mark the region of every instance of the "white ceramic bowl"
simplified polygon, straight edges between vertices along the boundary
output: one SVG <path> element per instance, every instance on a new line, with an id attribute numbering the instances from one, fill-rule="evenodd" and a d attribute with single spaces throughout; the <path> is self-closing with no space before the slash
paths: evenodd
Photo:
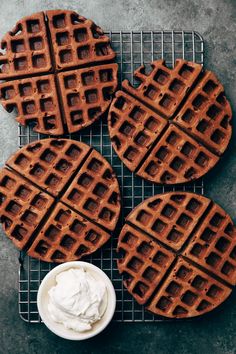
<path id="1" fill-rule="evenodd" d="M 52 332 L 61 337 L 66 339 L 73 340 L 84 340 L 95 336 L 105 329 L 113 317 L 116 305 L 116 297 L 114 288 L 111 281 L 103 271 L 97 267 L 92 264 L 86 262 L 80 261 L 74 261 L 61 264 L 57 266 L 48 273 L 43 280 L 39 288 L 37 298 L 38 311 L 44 323 Z M 68 270 L 72 268 L 81 268 L 81 267 L 87 270 L 97 279 L 101 280 L 105 283 L 107 290 L 107 306 L 103 315 L 101 319 L 97 322 L 92 325 L 92 329 L 88 331 L 84 332 L 77 332 L 73 330 L 65 328 L 63 324 L 57 323 L 51 319 L 48 310 L 48 305 L 49 297 L 48 293 L 49 289 L 56 285 L 56 281 L 55 279 L 58 274 L 64 271 Z"/>

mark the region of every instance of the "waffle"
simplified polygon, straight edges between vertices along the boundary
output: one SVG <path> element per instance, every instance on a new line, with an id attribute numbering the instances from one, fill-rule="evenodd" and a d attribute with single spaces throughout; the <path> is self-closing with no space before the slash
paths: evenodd
<path id="1" fill-rule="evenodd" d="M 218 162 L 219 158 L 190 136 L 180 130 L 177 126 L 170 124 L 167 130 L 157 142 L 137 172 L 137 175 L 153 182 L 157 181 L 164 184 L 171 184 L 182 183 L 198 179 L 207 173 Z"/>
<path id="2" fill-rule="evenodd" d="M 122 86 L 128 93 L 144 102 L 160 113 L 163 116 L 167 118 L 171 118 L 185 97 L 187 93 L 194 84 L 199 75 L 202 70 L 202 65 L 191 62 L 187 62 L 181 59 L 177 59 L 174 68 L 170 69 L 165 66 L 164 60 L 155 61 L 151 63 L 151 72 L 147 74 L 145 73 L 145 69 L 144 65 L 135 70 L 134 77 L 141 83 L 137 88 L 133 88 L 127 79 L 123 81 Z"/>
<path id="3" fill-rule="evenodd" d="M 157 294 L 155 295 L 147 309 L 152 312 L 166 317 L 183 318 L 199 316 L 212 310 L 224 302 L 231 292 L 231 289 L 226 286 L 191 264 L 186 260 L 179 258 L 176 264 Z"/>
<path id="4" fill-rule="evenodd" d="M 81 16 L 74 12 L 65 10 L 56 10 L 54 11 L 46 11 L 46 15 L 48 23 L 52 44 L 52 48 L 57 70 L 79 66 L 97 63 L 97 62 L 113 60 L 115 57 L 115 53 L 111 48 L 109 38 L 103 33 L 102 29 L 91 21 Z"/>
<path id="5" fill-rule="evenodd" d="M 198 264 L 207 269 L 231 284 L 235 286 L 236 280 L 236 231 L 231 219 L 218 205 L 214 205 L 206 217 L 203 223 L 195 233 L 190 243 L 186 249 L 184 254 Z"/>
<path id="6" fill-rule="evenodd" d="M 118 261 L 118 267 L 124 278 L 124 285 L 137 301 L 141 304 L 145 304 L 156 289 L 156 284 L 160 282 L 163 276 L 174 260 L 174 255 L 171 251 L 167 250 L 160 245 L 156 243 L 143 233 L 141 233 L 131 226 L 127 224 L 125 224 L 119 237 L 118 249 L 122 256 Z"/>
<path id="7" fill-rule="evenodd" d="M 173 318 L 195 317 L 208 312 L 220 305 L 231 293 L 232 285 L 236 285 L 236 230 L 230 217 L 216 204 L 207 198 L 193 193 L 183 192 L 170 192 L 149 198 L 136 207 L 128 216 L 119 236 L 117 250 L 120 255 L 118 262 L 118 268 L 123 277 L 125 286 L 135 299 L 153 313 L 157 315 Z"/>
<path id="8" fill-rule="evenodd" d="M 79 259 L 83 256 L 92 253 L 100 247 L 110 238 L 111 233 L 115 228 L 120 214 L 120 196 L 118 182 L 108 162 L 94 149 L 83 143 L 65 139 L 44 139 L 25 146 L 9 159 L 0 172 L 0 220 L 7 235 L 19 249 L 24 250 L 31 256 L 49 262 L 61 262 Z"/>
<path id="9" fill-rule="evenodd" d="M 180 251 L 183 246 L 197 225 L 200 218 L 206 211 L 210 204 L 210 200 L 203 196 L 199 195 L 197 197 L 191 193 L 167 193 L 162 195 L 151 198 L 137 206 L 128 216 L 126 220 L 138 228 L 142 228 L 145 227 L 145 231 L 155 239 L 157 240 L 161 239 L 162 242 L 176 251 Z"/>
<path id="10" fill-rule="evenodd" d="M 13 171 L 3 168 L 0 172 L 0 205 L 1 211 L 0 220 L 3 226 L 5 232 L 17 247 L 21 249 L 25 247 L 31 237 L 34 233 L 41 221 L 46 215 L 53 203 L 53 198 L 40 190 L 27 181 L 21 178 Z"/>
<path id="11" fill-rule="evenodd" d="M 15 111 L 16 115 L 16 119 L 20 124 L 24 126 L 28 124 L 32 126 L 34 131 L 41 133 L 47 132 L 48 134 L 57 135 L 63 134 L 64 131 L 62 122 L 54 76 L 52 75 L 48 75 L 44 76 L 34 77 L 20 80 L 13 80 L 9 82 L 0 83 L 0 92 L 1 102 L 3 106 L 8 112 Z"/>
<path id="12" fill-rule="evenodd" d="M 120 158 L 128 168 L 139 176 L 152 182 L 164 184 L 172 184 L 183 183 L 200 178 L 213 168 L 227 147 L 232 133 L 231 123 L 232 113 L 230 105 L 225 96 L 223 87 L 212 72 L 203 70 L 201 65 L 178 59 L 173 69 L 167 68 L 163 60 L 154 61 L 151 65 L 152 71 L 145 74 L 145 67 L 140 67 L 135 71 L 134 76 L 140 83 L 137 88 L 132 87 L 128 80 L 123 80 L 122 87 L 124 92 L 118 90 L 111 105 L 108 120 L 109 132 L 114 149 Z"/>
<path id="13" fill-rule="evenodd" d="M 15 111 L 16 119 L 22 125 L 32 125 L 34 131 L 45 134 L 56 135 L 61 135 L 66 132 L 73 133 L 91 124 L 105 112 L 110 104 L 111 98 L 117 87 L 117 64 L 112 64 L 116 53 L 111 49 L 109 39 L 97 25 L 74 12 L 65 10 L 56 10 L 38 13 L 20 20 L 12 31 L 7 33 L 2 40 L 2 49 L 7 52 L 0 54 L 0 80 L 7 80 L 0 83 L 0 100 L 3 106 L 8 112 Z"/>
<path id="14" fill-rule="evenodd" d="M 205 72 L 198 83 L 194 90 L 189 96 L 187 101 L 183 106 L 178 114 L 173 121 L 177 123 L 181 127 L 186 130 L 215 153 L 221 155 L 227 148 L 231 135 L 231 121 L 232 113 L 230 105 L 224 94 L 224 89 L 222 85 L 212 72 Z"/>
<path id="15" fill-rule="evenodd" d="M 60 260 L 62 262 L 70 261 L 79 259 L 83 256 L 90 254 L 102 246 L 110 237 L 109 233 L 108 233 L 90 221 L 59 202 L 56 206 L 49 218 L 44 225 L 38 236 L 28 250 L 28 255 L 34 258 L 39 258 L 39 257 L 45 261 L 56 261 Z"/>
<path id="16" fill-rule="evenodd" d="M 18 21 L 13 29 L 4 35 L 1 41 L 0 70 L 0 80 L 9 80 L 10 78 L 14 78 L 22 76 L 52 72 L 52 62 L 51 62 L 49 46 L 47 35 L 47 30 L 45 20 L 45 16 L 43 12 L 39 12 L 29 16 L 25 17 Z"/>
<path id="17" fill-rule="evenodd" d="M 82 69 L 75 71 L 69 71 L 58 74 L 58 77 L 63 106 L 68 130 L 71 133 L 75 132 L 89 125 L 98 118 L 106 111 L 110 103 L 112 95 L 115 92 L 117 84 L 117 64 L 108 64 L 86 69 Z"/>
<path id="18" fill-rule="evenodd" d="M 159 137 L 163 130 L 167 127 L 168 123 L 166 120 L 142 104 L 138 100 L 132 99 L 129 95 L 119 90 L 116 94 L 116 100 L 113 105 L 110 115 L 110 137 L 114 147 L 117 152 L 125 161 L 126 166 L 132 171 L 135 171 L 153 144 L 154 141 Z M 122 119 L 124 115 L 125 119 Z"/>
<path id="19" fill-rule="evenodd" d="M 120 204 L 120 197 L 117 183 L 114 184 L 115 176 L 111 168 L 101 155 L 94 149 L 87 158 L 83 165 L 67 189 L 62 198 L 63 202 L 89 218 L 93 218 L 98 224 L 110 230 L 114 229 L 117 222 L 117 209 Z"/>
<path id="20" fill-rule="evenodd" d="M 59 195 L 64 187 L 68 182 L 72 175 L 78 168 L 90 151 L 90 147 L 88 145 L 65 139 L 45 139 L 26 145 L 19 150 L 7 160 L 6 165 L 19 173 L 55 197 Z"/>

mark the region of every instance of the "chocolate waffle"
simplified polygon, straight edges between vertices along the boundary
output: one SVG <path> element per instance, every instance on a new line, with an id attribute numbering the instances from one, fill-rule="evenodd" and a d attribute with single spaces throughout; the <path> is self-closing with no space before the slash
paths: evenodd
<path id="1" fill-rule="evenodd" d="M 45 19 L 45 15 L 42 11 L 29 16 L 25 17 L 18 21 L 12 30 L 5 34 L 1 40 L 0 71 L 0 80 L 9 80 L 10 78 L 14 78 L 22 76 L 52 72 L 52 63 L 50 57 L 50 52 L 47 34 L 47 29 Z"/>
<path id="2" fill-rule="evenodd" d="M 6 234 L 19 249 L 26 250 L 30 256 L 49 262 L 61 262 L 79 259 L 83 256 L 92 253 L 104 244 L 111 237 L 111 233 L 115 228 L 120 214 L 120 200 L 119 185 L 110 165 L 97 151 L 83 143 L 65 139 L 45 139 L 28 144 L 21 149 L 6 162 L 6 166 L 0 172 L 0 220 Z"/>
<path id="3" fill-rule="evenodd" d="M 42 134 L 47 131 L 50 134 L 63 134 L 63 124 L 60 111 L 54 75 L 45 75 L 45 76 L 35 77 L 18 80 L 13 80 L 9 82 L 4 82 L 0 84 L 0 90 L 1 102 L 4 108 L 9 112 L 15 111 L 17 115 L 16 119 L 20 124 L 24 126 L 28 124 L 34 125 L 34 130 Z"/>
<path id="4" fill-rule="evenodd" d="M 117 81 L 117 64 L 107 64 L 96 67 L 64 72 L 58 74 L 58 80 L 63 104 L 63 108 L 65 113 L 67 126 L 70 133 L 78 131 L 78 126 L 83 128 L 89 125 L 103 113 L 106 111 L 110 103 L 112 95 L 116 89 Z"/>
<path id="5" fill-rule="evenodd" d="M 64 10 L 57 10 L 38 13 L 24 18 L 16 23 L 15 28 L 4 36 L 1 43 L 1 49 L 5 52 L 0 53 L 0 80 L 7 80 L 0 83 L 0 100 L 4 108 L 8 111 L 15 111 L 17 121 L 23 125 L 30 124 L 36 132 L 54 135 L 60 135 L 66 132 L 75 132 L 91 124 L 105 112 L 110 104 L 111 98 L 117 87 L 117 64 L 112 63 L 115 57 L 115 53 L 111 48 L 109 39 L 97 25 L 72 11 Z"/>
<path id="6" fill-rule="evenodd" d="M 108 37 L 104 35 L 103 30 L 92 21 L 72 11 L 64 10 L 53 10 L 51 11 L 46 11 L 45 13 L 50 33 L 50 37 L 52 44 L 51 48 L 54 54 L 55 65 L 57 70 L 61 70 L 67 68 L 86 65 L 104 61 L 109 61 L 115 59 L 115 54 L 110 45 L 110 41 Z"/>
<path id="7" fill-rule="evenodd" d="M 178 59 L 173 69 L 167 68 L 163 60 L 154 61 L 151 65 L 151 72 L 146 73 L 144 65 L 135 71 L 134 76 L 140 83 L 135 89 L 127 80 L 123 80 L 122 87 L 125 92 L 118 91 L 115 96 L 110 108 L 108 120 L 109 131 L 113 146 L 117 154 L 127 167 L 138 175 L 152 182 L 166 184 L 174 184 L 187 182 L 200 178 L 213 168 L 227 147 L 232 133 L 231 123 L 232 113 L 230 105 L 225 96 L 223 87 L 212 72 L 202 70 L 202 65 Z"/>
<path id="8" fill-rule="evenodd" d="M 232 285 L 236 285 L 236 229 L 230 217 L 216 204 L 207 198 L 193 193 L 183 192 L 171 192 L 152 197 L 139 204 L 128 216 L 119 236 L 117 250 L 120 255 L 118 262 L 118 268 L 124 279 L 124 284 L 127 289 L 138 302 L 157 315 L 173 318 L 181 318 L 198 316 L 210 311 L 222 303 L 231 293 Z"/>
<path id="9" fill-rule="evenodd" d="M 115 177 L 109 165 L 104 163 L 103 159 L 99 153 L 95 150 L 93 150 L 84 162 L 82 166 L 77 174 L 75 179 L 73 179 L 61 199 L 63 202 L 89 218 L 91 218 L 99 224 L 110 230 L 115 228 L 117 221 L 117 205 L 119 205 L 119 198 L 120 200 L 118 185 L 114 181 Z"/>
<path id="10" fill-rule="evenodd" d="M 68 182 L 72 175 L 84 161 L 90 150 L 90 146 L 66 139 L 44 139 L 24 146 L 8 159 L 6 163 L 7 166 L 16 171 L 55 197 L 59 195 L 64 187 Z"/>
<path id="11" fill-rule="evenodd" d="M 46 215 L 53 203 L 53 198 L 49 195 L 41 191 L 32 184 L 21 178 L 16 173 L 4 167 L 0 172 L 0 207 L 1 209 L 0 220 L 3 226 L 4 231 L 18 248 L 24 248 L 33 234 L 35 229 Z"/>
<path id="12" fill-rule="evenodd" d="M 103 230 L 98 226 L 66 206 L 59 202 L 55 207 L 52 213 L 45 223 L 42 229 L 28 250 L 28 255 L 34 258 L 40 258 L 49 261 L 56 261 L 61 260 L 62 262 L 80 259 L 81 257 L 92 253 L 102 246 L 110 237 L 109 233 Z"/>

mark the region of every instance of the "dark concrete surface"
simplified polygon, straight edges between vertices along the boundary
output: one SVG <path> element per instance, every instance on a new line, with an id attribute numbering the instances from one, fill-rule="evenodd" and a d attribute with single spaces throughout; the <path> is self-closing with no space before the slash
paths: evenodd
<path id="1" fill-rule="evenodd" d="M 202 319 L 189 322 L 177 322 L 149 324 L 112 324 L 103 334 L 87 342 L 69 342 L 58 338 L 47 330 L 44 325 L 31 325 L 23 322 L 18 316 L 17 297 L 17 289 L 18 253 L 13 246 L 5 237 L 1 231 L 0 238 L 0 353 L 8 354 L 45 353 L 53 354 L 58 353 L 137 353 L 164 354 L 171 353 L 231 354 L 236 353 L 236 306 L 235 291 L 228 302 L 215 313 Z M 206 67 L 215 71 L 225 86 L 226 92 L 231 101 L 234 112 L 236 107 L 236 1 L 218 0 L 177 0 L 121 0 L 117 1 L 105 0 L 56 1 L 44 0 L 0 0 L 0 37 L 12 27 L 18 19 L 25 15 L 45 9 L 56 8 L 66 8 L 76 10 L 85 16 L 91 18 L 105 29 L 112 29 L 116 30 L 125 29 L 134 30 L 157 29 L 186 29 L 195 30 L 202 34 L 205 40 L 205 61 Z M 235 180 L 236 172 L 235 131 L 231 145 L 221 162 L 206 179 L 206 195 L 211 197 L 230 213 L 232 217 L 236 222 L 236 185 Z M 17 147 L 17 125 L 1 107 L 0 110 L 0 165 Z"/>

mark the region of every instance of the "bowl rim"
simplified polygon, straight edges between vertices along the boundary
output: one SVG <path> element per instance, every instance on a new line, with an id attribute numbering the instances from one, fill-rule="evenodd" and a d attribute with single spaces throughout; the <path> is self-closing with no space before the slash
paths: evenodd
<path id="1" fill-rule="evenodd" d="M 93 264 L 88 262 L 82 261 L 73 261 L 67 262 L 58 265 L 49 272 L 43 279 L 39 287 L 37 297 L 37 305 L 39 314 L 44 323 L 49 330 L 58 336 L 65 339 L 78 341 L 85 340 L 91 338 L 95 336 L 104 330 L 108 325 L 112 319 L 115 311 L 116 305 L 116 295 L 113 284 L 105 272 Z M 49 322 L 44 314 L 45 313 L 43 303 L 42 295 L 45 287 L 48 281 L 56 277 L 56 275 L 68 269 L 74 268 L 78 268 L 81 267 L 96 272 L 105 283 L 107 288 L 107 298 L 110 306 L 107 306 L 103 316 L 108 312 L 107 319 L 103 323 L 94 330 L 94 329 L 89 330 L 87 334 L 83 331 L 83 337 L 79 339 L 81 332 L 77 332 L 69 329 L 65 329 L 65 333 L 62 333 L 56 329 L 52 326 L 53 320 L 49 323 Z M 69 334 L 69 331 L 73 331 L 73 333 L 78 333 L 78 338 Z M 68 335 L 66 332 L 68 330 Z"/>

